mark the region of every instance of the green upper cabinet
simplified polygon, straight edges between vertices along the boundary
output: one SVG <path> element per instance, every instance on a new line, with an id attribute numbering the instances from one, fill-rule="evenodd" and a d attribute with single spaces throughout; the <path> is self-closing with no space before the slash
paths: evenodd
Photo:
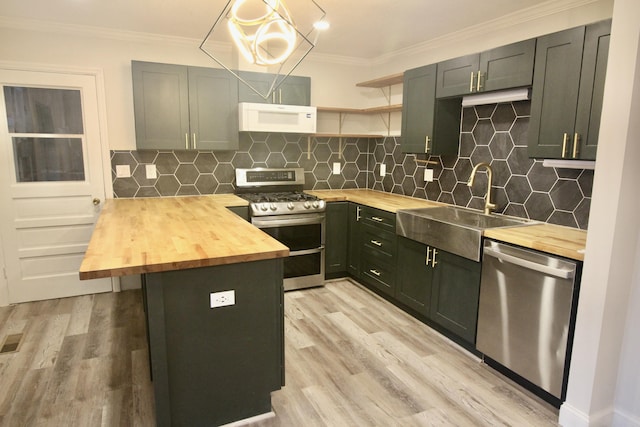
<path id="1" fill-rule="evenodd" d="M 414 69 L 405 71 L 403 85 L 402 130 L 402 138 L 401 147 L 403 153 L 426 153 L 436 155 L 455 155 L 458 151 L 461 105 L 460 101 L 456 99 L 444 100 L 436 100 L 436 78 L 437 68 L 436 63 Z"/>
<path id="2" fill-rule="evenodd" d="M 311 106 L 311 81 L 309 77 L 297 76 L 287 76 L 280 86 L 274 90 L 271 96 L 266 99 L 257 93 L 244 83 L 239 82 L 239 102 L 263 103 L 307 106 Z M 274 74 L 243 71 L 239 71 L 238 76 L 262 93 L 267 93 L 273 83 L 275 76 Z"/>
<path id="3" fill-rule="evenodd" d="M 536 44 L 536 40 L 532 39 L 503 46 L 480 53 L 452 59 L 438 63 L 436 98 L 442 98 L 466 95 L 474 93 L 492 91 L 519 87 L 530 86 L 532 82 Z"/>
<path id="4" fill-rule="evenodd" d="M 188 149 L 211 150 L 232 150 L 238 148 L 238 119 L 237 115 L 238 93 L 237 80 L 227 70 L 133 61 L 132 66 L 136 143 L 138 149 Z"/>
<path id="5" fill-rule="evenodd" d="M 594 160 L 596 153 L 608 53 L 611 21 L 603 21 L 584 27 L 580 27 L 548 35 L 538 39 L 532 96 L 530 125 L 529 130 L 529 157 L 559 159 L 575 159 Z"/>

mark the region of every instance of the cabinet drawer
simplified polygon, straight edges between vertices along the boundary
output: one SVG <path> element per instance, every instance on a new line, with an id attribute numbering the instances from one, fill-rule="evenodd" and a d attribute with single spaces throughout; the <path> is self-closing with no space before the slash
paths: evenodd
<path id="1" fill-rule="evenodd" d="M 388 231 L 383 231 L 376 227 L 366 223 L 363 226 L 363 238 L 362 242 L 365 248 L 375 251 L 381 252 L 391 257 L 395 256 L 396 250 L 396 234 Z"/>
<path id="2" fill-rule="evenodd" d="M 395 234 L 395 214 L 390 212 L 383 211 L 378 209 L 367 207 L 363 207 L 362 212 L 362 219 L 365 224 L 369 224 L 377 227 L 382 230 L 386 230 L 391 232 Z"/>
<path id="3" fill-rule="evenodd" d="M 365 257 L 362 261 L 362 277 L 363 281 L 392 296 L 394 295 L 395 283 L 395 269 L 392 264 L 385 263 L 378 259 L 373 257 Z"/>

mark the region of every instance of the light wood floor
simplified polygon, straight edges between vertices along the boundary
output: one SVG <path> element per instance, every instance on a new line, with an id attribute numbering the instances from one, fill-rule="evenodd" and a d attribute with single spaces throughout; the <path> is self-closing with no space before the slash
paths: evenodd
<path id="1" fill-rule="evenodd" d="M 359 286 L 345 280 L 328 283 L 325 287 L 285 293 L 286 386 L 271 395 L 275 417 L 252 425 L 260 427 L 286 426 L 557 426 L 557 411 L 528 394 L 420 322 Z M 140 291 L 122 292 L 23 304 L 0 308 L 0 344 L 9 335 L 24 333 L 18 352 L 0 354 L 0 426 L 154 426 L 153 390 L 148 375 L 148 357 Z"/>

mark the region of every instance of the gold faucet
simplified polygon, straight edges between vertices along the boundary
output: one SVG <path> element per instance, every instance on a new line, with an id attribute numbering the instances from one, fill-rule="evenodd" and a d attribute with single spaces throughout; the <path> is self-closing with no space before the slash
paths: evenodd
<path id="1" fill-rule="evenodd" d="M 485 162 L 481 162 L 474 167 L 471 173 L 470 178 L 467 185 L 472 188 L 477 170 L 481 167 L 485 167 L 487 172 L 487 191 L 485 201 L 484 214 L 489 215 L 496 207 L 495 203 L 491 203 L 491 199 L 492 177 L 493 173 L 490 165 Z"/>

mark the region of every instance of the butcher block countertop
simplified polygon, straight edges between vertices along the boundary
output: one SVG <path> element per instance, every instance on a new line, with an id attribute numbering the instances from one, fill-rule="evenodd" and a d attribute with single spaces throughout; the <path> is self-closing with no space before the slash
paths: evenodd
<path id="1" fill-rule="evenodd" d="M 89 279 L 176 270 L 287 257 L 290 249 L 225 208 L 231 206 L 246 206 L 247 202 L 231 193 L 223 195 L 161 198 L 110 199 L 105 202 L 80 268 L 80 279 Z"/>
<path id="2" fill-rule="evenodd" d="M 576 260 L 583 261 L 587 232 L 579 229 L 544 223 L 533 222 L 532 225 L 488 229 L 483 232 L 484 236 L 505 242 L 565 257 Z M 395 213 L 398 209 L 407 209 L 446 206 L 443 203 L 372 190 L 358 189 L 351 190 L 327 190 L 305 191 L 329 202 L 336 201 L 349 201 Z"/>
<path id="3" fill-rule="evenodd" d="M 348 201 L 390 212 L 394 213 L 400 209 L 424 208 L 442 206 L 447 206 L 444 203 L 432 201 L 373 190 L 363 189 L 348 189 L 344 190 L 321 190 L 305 191 L 305 192 L 316 196 L 328 202 L 343 201 Z"/>

